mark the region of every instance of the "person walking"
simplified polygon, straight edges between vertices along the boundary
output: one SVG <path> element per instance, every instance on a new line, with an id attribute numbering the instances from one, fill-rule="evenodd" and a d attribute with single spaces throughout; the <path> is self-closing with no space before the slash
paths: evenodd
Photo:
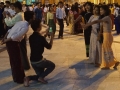
<path id="1" fill-rule="evenodd" d="M 58 23 L 60 27 L 58 38 L 59 39 L 63 39 L 63 35 L 64 27 L 64 21 L 63 23 L 65 16 L 66 18 L 65 9 L 63 7 L 63 2 L 59 2 L 59 6 L 56 11 L 56 16 Z"/>

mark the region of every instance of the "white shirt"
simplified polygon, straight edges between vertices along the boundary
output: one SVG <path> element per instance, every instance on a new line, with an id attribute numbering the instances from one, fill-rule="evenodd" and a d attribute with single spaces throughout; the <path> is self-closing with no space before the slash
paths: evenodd
<path id="1" fill-rule="evenodd" d="M 9 12 L 11 16 L 14 16 L 16 12 L 10 8 L 7 8 L 7 6 L 4 10 L 5 12 Z M 7 15 L 6 17 L 8 17 Z"/>
<path id="2" fill-rule="evenodd" d="M 7 37 L 7 39 L 10 38 L 13 40 L 11 41 L 16 41 L 20 42 L 24 37 L 24 36 L 28 31 L 29 27 L 29 23 L 26 21 L 20 21 L 18 22 L 8 31 L 9 33 Z"/>
<path id="3" fill-rule="evenodd" d="M 37 7 L 36 5 L 34 8 L 34 12 Z"/>
<path id="4" fill-rule="evenodd" d="M 67 16 L 66 15 L 64 8 L 57 8 L 56 13 L 56 17 L 59 19 L 63 19 Z"/>
<path id="5" fill-rule="evenodd" d="M 29 10 L 32 11 L 33 11 L 33 9 L 30 5 Z"/>
<path id="6" fill-rule="evenodd" d="M 9 8 L 5 7 L 4 10 L 6 12 L 11 8 Z"/>
<path id="7" fill-rule="evenodd" d="M 14 16 L 16 12 L 14 11 L 16 10 L 8 9 L 8 13 L 9 12 L 11 16 Z"/>
<path id="8" fill-rule="evenodd" d="M 47 12 L 48 10 L 48 8 L 46 6 L 44 9 L 44 12 Z"/>
<path id="9" fill-rule="evenodd" d="M 114 11 L 114 15 L 117 17 L 119 15 L 118 10 L 119 12 L 119 8 L 117 6 Z"/>

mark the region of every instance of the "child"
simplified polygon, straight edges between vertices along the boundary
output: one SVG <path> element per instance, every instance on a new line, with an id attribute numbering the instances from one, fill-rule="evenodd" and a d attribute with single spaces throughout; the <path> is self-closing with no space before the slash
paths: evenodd
<path id="1" fill-rule="evenodd" d="M 29 86 L 29 81 L 31 80 L 35 80 L 39 81 L 44 84 L 45 84 L 48 82 L 43 79 L 54 70 L 55 66 L 56 65 L 52 62 L 48 60 L 45 59 L 45 57 L 44 59 L 42 55 L 44 51 L 44 47 L 48 49 L 51 49 L 52 47 L 53 42 L 53 38 L 54 34 L 52 32 L 51 35 L 50 43 L 47 42 L 45 38 L 46 37 L 40 36 L 42 35 L 38 32 L 40 32 L 42 27 L 41 25 L 41 21 L 38 19 L 39 20 L 34 20 L 31 24 L 31 26 L 34 32 L 33 33 L 29 38 L 30 47 L 31 49 L 31 53 L 30 58 L 31 64 L 37 75 L 25 77 L 24 80 L 24 85 L 25 87 Z"/>

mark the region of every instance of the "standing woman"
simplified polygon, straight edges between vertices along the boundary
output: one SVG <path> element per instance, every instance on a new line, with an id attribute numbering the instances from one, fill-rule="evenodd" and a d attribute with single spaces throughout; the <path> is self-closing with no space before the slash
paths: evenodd
<path id="1" fill-rule="evenodd" d="M 84 36 L 86 48 L 86 56 L 89 57 L 89 51 L 90 39 L 92 27 L 90 25 L 84 32 Z M 93 6 L 91 2 L 86 2 L 85 5 L 86 13 L 84 17 L 85 21 L 86 24 L 90 18 L 93 14 L 92 11 L 93 13 Z"/>
<path id="2" fill-rule="evenodd" d="M 113 41 L 112 30 L 112 23 L 111 19 L 109 15 L 110 15 L 110 10 L 108 6 L 106 5 L 102 5 L 100 9 L 100 14 L 104 17 L 102 19 L 94 21 L 85 25 L 84 28 L 85 28 L 97 23 L 101 23 L 103 27 L 102 26 L 103 30 L 103 37 L 102 52 L 102 60 L 101 69 L 108 69 L 112 66 L 114 65 L 114 67 L 112 68 L 117 69 L 117 67 L 119 64 L 119 63 L 115 58 L 113 54 L 113 52 L 111 46 Z"/>
<path id="3" fill-rule="evenodd" d="M 47 25 L 50 27 L 48 28 L 52 27 L 53 32 L 55 35 L 56 29 L 56 18 L 54 18 L 55 16 L 53 6 L 50 6 L 49 8 L 49 12 L 47 14 Z"/>
<path id="4" fill-rule="evenodd" d="M 102 58 L 101 53 L 101 49 L 102 49 L 101 45 L 97 39 L 98 37 L 98 30 L 100 29 L 100 25 L 98 22 L 97 24 L 93 24 L 92 27 L 91 35 L 90 40 L 90 46 L 89 55 L 89 59 L 91 62 L 92 63 L 96 64 L 95 65 L 95 67 L 99 67 L 101 63 L 101 56 Z M 94 6 L 93 10 L 94 8 L 93 12 L 95 14 L 91 16 L 88 22 L 89 23 L 99 19 L 100 15 L 100 8 L 98 5 Z"/>
<path id="5" fill-rule="evenodd" d="M 78 34 L 83 32 L 82 27 L 81 25 L 80 22 L 82 22 L 82 19 L 77 20 L 81 16 L 79 12 L 78 4 L 75 4 L 74 19 L 76 21 L 74 25 L 74 34 Z M 77 20 L 77 21 L 76 20 Z M 84 23 L 84 22 L 83 22 Z"/>
<path id="6" fill-rule="evenodd" d="M 73 14 L 74 10 L 74 5 L 72 5 L 71 10 L 69 10 L 68 16 L 69 20 L 69 24 L 70 34 L 74 34 L 74 12 Z"/>

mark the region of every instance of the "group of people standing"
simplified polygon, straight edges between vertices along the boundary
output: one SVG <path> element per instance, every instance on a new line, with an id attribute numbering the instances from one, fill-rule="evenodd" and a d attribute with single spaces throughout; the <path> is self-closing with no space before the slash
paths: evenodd
<path id="1" fill-rule="evenodd" d="M 85 10 L 85 12 L 84 16 L 81 15 L 78 20 L 81 19 L 83 18 L 81 17 L 84 17 L 85 23 L 82 23 L 81 21 L 81 25 L 84 30 L 84 36 L 86 48 L 86 56 L 89 57 L 90 63 L 94 64 L 96 67 L 100 67 L 102 69 L 110 69 L 111 66 L 115 66 L 112 68 L 117 69 L 118 64 L 119 66 L 119 62 L 114 56 L 113 51 L 111 46 L 112 46 L 113 39 L 112 32 L 112 25 L 111 12 L 108 5 L 104 5 L 98 6 L 100 5 L 94 5 L 90 2 L 86 2 L 84 6 Z M 76 22 L 77 21 L 73 22 L 76 23 Z"/>

